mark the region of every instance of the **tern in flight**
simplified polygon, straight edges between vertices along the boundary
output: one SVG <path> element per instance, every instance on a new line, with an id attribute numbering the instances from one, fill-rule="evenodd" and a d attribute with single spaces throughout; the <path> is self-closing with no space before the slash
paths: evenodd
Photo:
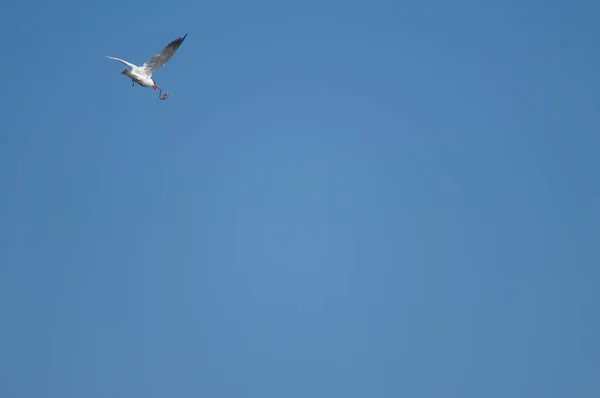
<path id="1" fill-rule="evenodd" d="M 125 60 L 105 55 L 106 58 L 116 60 L 132 68 L 130 69 L 124 68 L 121 73 L 132 79 L 132 86 L 135 86 L 136 83 L 143 87 L 153 87 L 155 91 L 159 91 L 159 96 L 162 100 L 169 96 L 167 92 L 164 97 L 161 97 L 161 90 L 152 78 L 152 74 L 167 63 L 181 45 L 187 36 L 187 32 L 184 36 L 176 39 L 163 48 L 161 52 L 156 54 L 148 61 L 141 66 L 137 66 Z"/>

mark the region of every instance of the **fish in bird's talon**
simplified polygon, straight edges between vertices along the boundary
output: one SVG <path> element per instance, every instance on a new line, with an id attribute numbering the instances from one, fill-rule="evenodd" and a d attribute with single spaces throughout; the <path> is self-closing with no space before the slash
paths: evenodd
<path id="1" fill-rule="evenodd" d="M 155 55 L 148 61 L 141 66 L 137 66 L 127 61 L 117 58 L 109 56 L 104 57 L 115 60 L 116 60 L 130 67 L 131 70 L 124 68 L 121 73 L 132 79 L 132 86 L 135 86 L 136 81 L 141 87 L 152 87 L 154 90 L 159 92 L 159 98 L 163 100 L 169 97 L 169 92 L 162 96 L 162 91 L 156 84 L 152 78 L 152 74 L 157 70 L 166 64 L 179 48 L 187 36 L 187 32 L 184 36 L 174 40 L 170 43 L 159 53 Z"/>

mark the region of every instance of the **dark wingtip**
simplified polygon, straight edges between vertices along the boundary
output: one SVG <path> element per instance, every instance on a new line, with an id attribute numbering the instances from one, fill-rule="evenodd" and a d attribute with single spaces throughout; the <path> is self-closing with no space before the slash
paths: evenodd
<path id="1" fill-rule="evenodd" d="M 171 45 L 176 46 L 178 48 L 183 42 L 187 36 L 187 32 L 183 37 L 178 38 L 172 41 Z"/>

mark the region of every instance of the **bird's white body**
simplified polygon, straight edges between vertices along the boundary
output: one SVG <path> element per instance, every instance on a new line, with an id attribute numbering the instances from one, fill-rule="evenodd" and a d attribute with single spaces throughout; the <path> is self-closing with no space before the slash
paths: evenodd
<path id="1" fill-rule="evenodd" d="M 142 73 L 137 72 L 134 68 L 131 72 L 129 69 L 126 68 L 125 67 L 121 73 L 129 77 L 133 82 L 138 84 L 143 87 L 151 87 L 155 86 L 153 79 Z"/>
<path id="2" fill-rule="evenodd" d="M 159 91 L 160 89 L 152 78 L 152 75 L 156 70 L 165 65 L 178 49 L 187 36 L 187 32 L 186 35 L 180 38 L 174 40 L 165 47 L 160 53 L 156 54 L 148 61 L 141 66 L 138 66 L 125 60 L 109 56 L 104 57 L 115 60 L 116 60 L 130 67 L 131 70 L 124 68 L 121 73 L 132 79 L 132 85 L 138 84 L 143 87 L 153 87 L 155 91 Z"/>

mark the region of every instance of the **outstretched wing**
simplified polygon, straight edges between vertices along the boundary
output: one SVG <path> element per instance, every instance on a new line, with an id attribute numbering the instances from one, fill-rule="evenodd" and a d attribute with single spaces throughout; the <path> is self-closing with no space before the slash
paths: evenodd
<path id="1" fill-rule="evenodd" d="M 138 68 L 137 66 L 127 61 L 117 58 L 105 55 L 105 57 L 111 59 L 116 60 L 134 69 Z"/>
<path id="2" fill-rule="evenodd" d="M 141 66 L 141 68 L 144 72 L 144 73 L 150 77 L 155 71 L 166 64 L 175 53 L 181 45 L 187 36 L 187 32 L 184 36 L 174 40 L 165 47 L 164 46 L 163 50 L 155 55 L 148 61 Z"/>

